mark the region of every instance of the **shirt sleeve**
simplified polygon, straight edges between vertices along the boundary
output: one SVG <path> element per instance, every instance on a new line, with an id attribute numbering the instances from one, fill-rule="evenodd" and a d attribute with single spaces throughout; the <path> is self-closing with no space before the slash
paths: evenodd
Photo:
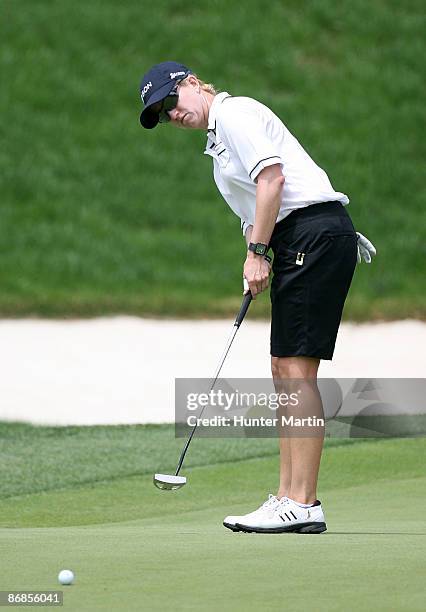
<path id="1" fill-rule="evenodd" d="M 280 164 L 283 168 L 283 161 L 277 146 L 268 135 L 266 126 L 262 119 L 255 111 L 241 110 L 230 105 L 228 107 L 224 105 L 220 117 L 220 131 L 223 142 L 240 160 L 250 179 L 255 182 L 258 175 L 263 169 L 271 165 Z"/>

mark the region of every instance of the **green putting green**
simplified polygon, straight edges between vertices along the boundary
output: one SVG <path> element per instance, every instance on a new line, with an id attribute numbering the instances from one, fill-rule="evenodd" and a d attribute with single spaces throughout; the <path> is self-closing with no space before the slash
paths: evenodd
<path id="1" fill-rule="evenodd" d="M 63 589 L 65 609 L 78 611 L 109 610 L 337 610 L 424 610 L 424 592 L 423 574 L 426 531 L 423 509 L 426 501 L 426 479 L 424 471 L 426 445 L 424 439 L 370 441 L 326 448 L 322 465 L 320 492 L 328 524 L 328 533 L 315 536 L 292 534 L 266 535 L 233 533 L 222 527 L 222 518 L 228 513 L 242 513 L 252 510 L 275 487 L 277 457 L 271 456 L 186 469 L 189 485 L 177 492 L 158 491 L 152 484 L 152 475 L 124 477 L 109 481 L 0 499 L 1 589 Z M 61 568 L 72 568 L 76 576 L 75 585 L 60 588 L 55 577 Z"/>

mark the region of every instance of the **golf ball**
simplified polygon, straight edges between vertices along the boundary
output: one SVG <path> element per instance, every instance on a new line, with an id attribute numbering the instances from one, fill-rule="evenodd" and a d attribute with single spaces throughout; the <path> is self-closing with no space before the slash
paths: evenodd
<path id="1" fill-rule="evenodd" d="M 58 577 L 58 581 L 63 585 L 71 585 L 74 580 L 74 573 L 70 570 L 66 569 L 59 571 Z"/>

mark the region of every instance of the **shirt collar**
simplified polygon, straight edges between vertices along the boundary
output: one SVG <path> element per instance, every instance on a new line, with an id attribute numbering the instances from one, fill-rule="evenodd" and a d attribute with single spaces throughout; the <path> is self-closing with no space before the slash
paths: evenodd
<path id="1" fill-rule="evenodd" d="M 209 111 L 208 122 L 208 131 L 215 131 L 216 127 L 216 118 L 218 111 L 219 107 L 226 98 L 232 96 L 226 92 L 222 92 L 215 95 Z"/>

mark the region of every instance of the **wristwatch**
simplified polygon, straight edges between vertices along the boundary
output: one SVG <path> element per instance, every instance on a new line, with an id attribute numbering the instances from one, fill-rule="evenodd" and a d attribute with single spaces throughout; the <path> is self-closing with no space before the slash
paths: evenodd
<path id="1" fill-rule="evenodd" d="M 252 243 L 250 242 L 248 246 L 248 250 L 258 255 L 265 255 L 268 249 L 268 245 L 261 243 Z"/>

